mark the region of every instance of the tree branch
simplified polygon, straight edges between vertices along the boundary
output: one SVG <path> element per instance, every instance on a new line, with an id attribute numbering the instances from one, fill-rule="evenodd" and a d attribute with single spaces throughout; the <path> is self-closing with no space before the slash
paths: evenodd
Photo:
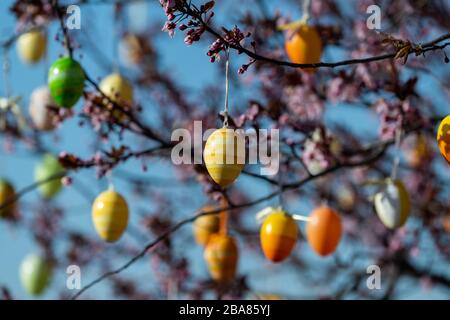
<path id="1" fill-rule="evenodd" d="M 395 139 L 391 139 L 380 143 L 378 143 L 373 146 L 373 154 L 362 160 L 342 163 L 336 165 L 315 175 L 310 175 L 303 179 L 297 182 L 283 185 L 280 189 L 265 196 L 249 202 L 235 205 L 231 205 L 227 208 L 221 208 L 209 211 L 201 211 L 193 216 L 178 222 L 154 240 L 145 245 L 141 251 L 122 266 L 117 269 L 107 272 L 91 282 L 74 295 L 71 299 L 76 299 L 82 295 L 87 290 L 105 279 L 106 279 L 127 269 L 146 254 L 148 250 L 152 249 L 154 247 L 159 243 L 167 238 L 183 226 L 187 224 L 195 221 L 198 217 L 207 215 L 216 214 L 227 209 L 229 211 L 238 209 L 247 208 L 274 198 L 281 193 L 291 189 L 296 189 L 313 180 L 345 168 L 352 168 L 367 165 L 376 161 L 382 157 L 390 146 L 395 143 Z M 408 131 L 405 135 L 423 129 L 422 126 Z M 364 148 L 363 152 L 366 153 L 368 150 Z"/>

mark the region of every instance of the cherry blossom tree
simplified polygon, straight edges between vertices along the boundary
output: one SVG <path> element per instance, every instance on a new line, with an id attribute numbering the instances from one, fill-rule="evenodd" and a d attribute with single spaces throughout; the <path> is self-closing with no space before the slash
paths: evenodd
<path id="1" fill-rule="evenodd" d="M 14 228 L 27 228 L 53 267 L 63 269 L 72 264 L 89 271 L 79 291 L 68 291 L 64 283 L 52 283 L 56 298 L 71 299 L 96 298 L 93 289 L 101 283 L 111 289 L 108 298 L 155 299 L 256 298 L 266 293 L 289 299 L 397 299 L 415 290 L 425 298 L 429 287 L 448 298 L 450 289 L 449 256 L 450 206 L 446 182 L 449 178 L 448 164 L 440 154 L 436 137 L 439 123 L 446 115 L 449 81 L 446 48 L 450 43 L 449 22 L 450 8 L 445 1 L 339 1 L 323 0 L 301 1 L 219 1 L 153 0 L 143 1 L 158 13 L 159 19 L 148 21 L 144 30 L 132 31 L 126 21 L 126 9 L 138 1 L 92 0 L 64 1 L 42 0 L 32 1 L 16 0 L 8 7 L 16 22 L 14 34 L 2 35 L 4 108 L 0 109 L 0 131 L 4 154 L 12 158 L 24 150 L 35 157 L 50 153 L 57 154 L 61 170 L 19 189 L 0 204 L 0 210 L 15 209 L 0 222 Z M 21 36 L 35 30 L 48 30 L 52 27 L 57 31 L 46 40 L 84 67 L 83 94 L 75 108 L 63 108 L 56 105 L 49 108 L 50 132 L 38 128 L 33 118 L 14 99 L 9 58 Z M 175 165 L 170 157 L 177 142 L 170 138 L 174 129 L 182 128 L 194 133 L 194 121 L 201 121 L 203 129 L 220 127 L 225 119 L 232 129 L 280 129 L 280 167 L 277 176 L 261 175 L 257 165 L 246 165 L 236 183 L 224 189 L 212 180 L 204 163 Z M 321 258 L 309 249 L 303 222 L 297 221 L 301 233 L 291 256 L 279 265 L 266 261 L 260 247 L 258 214 L 264 207 L 282 205 L 289 213 L 306 215 L 324 202 L 338 212 L 342 220 L 342 238 L 336 251 L 328 258 Z M 97 196 L 90 186 L 98 182 L 112 181 L 128 194 L 133 222 L 126 229 L 127 239 L 108 245 L 96 233 L 71 227 L 64 223 L 69 213 L 63 203 L 42 199 L 27 205 L 28 194 L 55 181 L 62 183 L 64 192 L 82 194 L 89 207 Z M 207 272 L 198 272 L 199 264 L 206 270 L 205 263 L 190 252 L 196 247 L 191 225 L 201 216 L 227 216 L 227 230 L 238 242 L 239 264 L 233 280 L 225 284 L 213 281 Z M 130 104 L 106 93 L 98 76 L 83 66 L 86 59 L 93 59 L 110 70 L 118 70 L 118 54 L 110 62 L 90 38 L 110 36 L 129 66 L 121 66 L 138 96 Z M 401 180 L 409 196 L 411 210 L 404 226 L 392 229 L 385 226 L 377 215 L 373 197 L 389 176 Z M 301 16 L 316 29 L 323 47 L 320 61 L 296 63 L 286 55 L 285 46 Z M 184 65 L 193 63 L 187 52 L 192 47 L 199 48 L 204 60 L 218 70 L 214 83 L 197 81 L 195 73 L 188 79 L 180 79 L 176 67 L 163 64 L 168 49 L 164 44 L 182 43 L 176 57 Z M 111 27 L 116 21 L 114 31 L 71 30 L 66 23 L 68 5 L 111 11 Z M 89 142 L 75 133 L 72 143 L 89 145 L 90 153 L 80 154 L 51 144 L 46 137 L 73 123 L 77 124 L 76 132 L 88 132 Z M 381 8 L 381 31 L 368 28 L 366 9 L 374 3 Z M 372 264 L 380 267 L 383 286 L 377 290 L 368 289 L 368 268 Z M 133 266 L 144 265 L 153 289 L 143 288 L 141 274 L 136 275 Z M 226 71 L 229 84 L 230 108 L 222 111 Z M 14 291 L 3 285 L 1 295 L 5 299 L 16 299 Z M 195 90 L 187 87 L 196 82 Z"/>

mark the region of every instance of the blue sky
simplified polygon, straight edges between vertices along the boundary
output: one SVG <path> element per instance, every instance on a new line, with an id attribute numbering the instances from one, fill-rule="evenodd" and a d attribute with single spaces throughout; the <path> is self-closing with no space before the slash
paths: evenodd
<path id="1" fill-rule="evenodd" d="M 162 63 L 172 74 L 190 88 L 193 94 L 204 84 L 223 76 L 215 64 L 211 64 L 205 55 L 207 50 L 205 41 L 188 48 L 182 41 L 182 35 L 178 35 L 172 40 L 166 36 L 159 37 L 158 43 L 165 52 Z M 16 227 L 0 222 L 0 285 L 5 285 L 10 288 L 14 297 L 25 299 L 29 298 L 22 288 L 18 278 L 18 267 L 23 257 L 37 249 L 27 228 Z M 240 272 L 250 274 L 250 282 L 257 290 L 265 292 L 280 292 L 286 290 L 286 285 L 293 277 L 291 271 L 281 266 L 273 266 L 263 260 L 258 252 L 246 251 L 247 262 L 240 264 Z M 112 48 L 101 50 L 109 60 L 114 59 L 111 14 L 111 6 L 100 5 L 82 7 L 82 27 L 83 37 L 94 38 L 97 48 Z M 63 127 L 54 133 L 46 134 L 44 141 L 56 154 L 63 150 L 85 157 L 91 154 L 92 132 L 78 127 L 76 118 L 65 122 Z M 22 95 L 22 108 L 25 113 L 28 105 L 28 97 L 33 89 L 44 84 L 48 66 L 45 62 L 32 67 L 25 65 L 19 60 L 14 47 L 9 52 L 11 64 L 11 83 L 14 95 Z M 39 159 L 22 147 L 18 147 L 16 154 L 8 155 L 0 149 L 0 175 L 12 180 L 17 190 L 32 183 L 34 167 Z M 64 219 L 64 226 L 71 229 L 78 229 L 91 234 L 95 232 L 92 226 L 90 216 L 90 202 L 72 188 L 67 188 L 54 200 L 68 210 Z M 181 250 L 189 245 L 189 255 L 195 274 L 206 275 L 207 270 L 203 261 L 201 248 L 195 246 L 190 235 L 191 227 L 187 225 L 175 238 Z M 357 126 L 353 130 L 360 131 L 367 127 L 373 128 L 367 133 L 374 136 L 377 128 L 376 118 L 356 109 L 344 106 L 341 110 L 333 110 L 327 114 L 327 121 L 336 121 L 345 110 L 352 112 L 351 123 L 365 123 L 365 127 Z M 156 160 L 149 165 L 152 169 L 143 174 L 139 169 L 139 162 L 133 161 L 121 167 L 121 170 L 138 173 L 149 179 L 156 178 L 172 179 L 175 183 L 174 175 L 169 166 Z M 13 1 L 1 0 L 0 5 L 0 41 L 14 32 L 15 20 L 7 10 Z M 143 288 L 153 286 L 152 275 L 149 265 L 148 257 L 125 272 L 124 276 L 149 280 L 140 282 Z M 85 170 L 76 175 L 76 180 L 86 185 L 89 194 L 95 195 L 104 190 L 108 183 L 103 179 L 97 182 L 92 178 L 94 170 Z M 139 28 L 139 15 L 147 15 L 151 21 L 164 21 L 164 17 L 160 8 L 154 4 L 141 7 L 132 14 L 135 27 Z M 138 226 L 139 216 L 136 212 L 143 206 L 147 206 L 142 199 L 135 199 L 121 183 L 113 178 L 116 186 L 128 199 L 131 206 L 131 225 Z M 205 202 L 200 187 L 192 189 L 192 206 L 188 207 L 180 204 L 177 210 L 180 219 L 188 216 Z M 55 298 L 57 293 L 65 288 L 65 269 L 55 269 L 55 277 L 49 289 L 41 298 L 47 299 Z M 113 70 L 104 70 L 92 57 L 84 55 L 81 61 L 85 69 L 95 78 L 104 76 Z M 39 197 L 35 191 L 23 198 L 21 212 L 28 220 L 36 212 L 26 203 L 31 203 Z M 64 50 L 54 41 L 50 41 L 48 62 L 54 61 Z M 106 286 L 102 284 L 90 290 L 90 297 L 109 297 L 109 292 Z M 426 294 L 419 289 L 407 297 L 446 297 L 438 289 Z M 266 194 L 270 189 L 253 183 L 244 178 L 238 183 L 251 185 L 256 194 Z M 98 274 L 98 269 L 82 270 L 82 284 L 86 284 Z M 311 209 L 311 203 L 304 201 L 293 205 L 294 210 L 301 212 Z M 306 244 L 300 247 L 311 259 L 311 263 L 327 263 L 327 259 L 321 260 L 314 258 Z M 271 269 L 271 276 L 263 279 L 253 271 L 260 267 Z M 120 242 L 140 245 L 127 232 Z M 305 289 L 305 296 L 311 289 L 325 294 L 328 289 L 324 287 Z M 150 122 L 152 105 L 146 106 L 146 117 Z M 421 86 L 426 92 L 432 84 L 432 78 Z M 118 259 L 111 262 L 112 267 L 119 267 L 124 260 Z M 50 30 L 50 39 L 55 35 L 57 24 L 52 24 Z M 327 52 L 324 60 L 335 58 L 334 52 Z M 224 12 L 223 17 L 227 17 L 230 8 L 220 8 L 219 12 Z M 3 95 L 4 80 L 0 78 L 0 91 Z M 248 223 L 254 223 L 253 215 L 247 215 Z M 174 187 L 170 191 L 179 194 L 181 190 Z M 274 5 L 272 1 L 267 1 L 271 10 Z M 137 99 L 143 99 L 142 93 L 138 92 Z M 291 292 L 298 292 L 298 288 L 292 288 Z M 286 5 L 282 11 L 290 10 Z M 64 250 L 62 245 L 56 250 Z M 232 93 L 230 105 L 233 105 Z M 75 108 L 80 109 L 80 102 Z M 242 81 L 242 87 L 247 85 Z M 107 254 L 108 249 L 101 254 Z M 188 239 L 187 245 L 183 242 Z"/>

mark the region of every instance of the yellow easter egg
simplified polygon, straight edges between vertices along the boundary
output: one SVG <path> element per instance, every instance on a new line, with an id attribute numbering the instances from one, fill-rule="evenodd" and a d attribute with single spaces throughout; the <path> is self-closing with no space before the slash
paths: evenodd
<path id="1" fill-rule="evenodd" d="M 133 105 L 133 89 L 131 84 L 128 80 L 118 73 L 112 73 L 106 77 L 102 80 L 99 86 L 101 91 L 110 99 L 114 102 L 120 104 L 124 104 L 129 107 Z"/>
<path id="2" fill-rule="evenodd" d="M 219 232 L 220 226 L 220 219 L 218 214 L 213 214 L 211 215 L 207 215 L 201 216 L 196 219 L 193 224 L 193 229 L 194 235 L 196 242 L 200 245 L 205 246 L 212 235 Z M 215 208 L 211 206 L 207 206 L 202 209 L 203 212 L 213 211 Z"/>
<path id="3" fill-rule="evenodd" d="M 408 193 L 403 183 L 399 180 L 395 180 L 393 181 L 389 179 L 385 183 L 381 191 L 375 194 L 374 201 L 375 209 L 379 218 L 387 228 L 393 229 L 401 227 L 406 221 L 409 215 L 411 207 Z"/>
<path id="4" fill-rule="evenodd" d="M 221 128 L 213 132 L 207 140 L 204 151 L 204 159 L 207 170 L 213 180 L 222 187 L 227 187 L 235 181 L 245 166 L 245 147 L 244 138 L 239 136 L 233 129 L 225 128 Z"/>
<path id="5" fill-rule="evenodd" d="M 44 55 L 46 51 L 47 41 L 45 34 L 37 30 L 32 30 L 34 31 L 27 32 L 19 36 L 17 40 L 17 47 L 18 53 L 22 61 L 26 63 L 33 64 L 37 63 Z"/>
<path id="6" fill-rule="evenodd" d="M 128 224 L 128 218 L 129 212 L 126 200 L 118 193 L 111 190 L 109 190 L 102 193 L 96 198 L 92 207 L 92 218 L 94 226 L 97 232 L 102 239 L 108 242 L 115 242 L 122 236 Z"/>

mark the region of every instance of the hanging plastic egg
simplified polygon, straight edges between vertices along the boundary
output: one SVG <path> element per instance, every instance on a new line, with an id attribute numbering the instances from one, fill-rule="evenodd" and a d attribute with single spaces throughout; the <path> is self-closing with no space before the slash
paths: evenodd
<path id="1" fill-rule="evenodd" d="M 279 209 L 277 209 L 266 218 L 260 230 L 260 236 L 261 246 L 264 253 L 265 257 L 273 262 L 280 262 L 287 258 L 291 253 L 296 243 L 298 236 L 298 227 L 293 218 L 285 212 Z"/>
<path id="2" fill-rule="evenodd" d="M 69 57 L 64 57 L 55 61 L 49 70 L 48 79 L 48 83 L 51 95 L 57 104 L 62 107 L 69 108 L 73 107 L 82 95 L 84 87 L 85 75 L 82 67 L 77 61 Z"/>
<path id="3" fill-rule="evenodd" d="M 409 215 L 411 206 L 408 193 L 403 183 L 399 180 L 394 180 L 388 179 L 384 184 L 382 190 L 374 195 L 374 201 L 375 209 L 378 216 L 384 225 L 388 228 L 393 229 L 401 227 L 406 221 Z"/>
<path id="4" fill-rule="evenodd" d="M 204 257 L 207 263 L 210 274 L 212 279 L 220 283 L 226 283 L 234 279 L 237 266 L 238 256 L 238 249 L 234 239 L 227 235 L 215 234 L 210 237 L 204 252 Z"/>
<path id="5" fill-rule="evenodd" d="M 306 64 L 319 63 L 321 58 L 322 50 L 322 42 L 320 36 L 317 31 L 315 27 L 310 26 L 303 22 L 296 30 L 288 33 L 287 38 L 285 43 L 285 47 L 287 54 L 289 58 L 293 63 L 302 64 Z M 308 72 L 314 72 L 317 70 L 314 68 L 309 68 L 305 69 L 302 69 Z"/>
<path id="6" fill-rule="evenodd" d="M 450 115 L 444 118 L 441 122 L 438 129 L 437 136 L 437 140 L 440 152 L 441 152 L 442 156 L 446 159 L 449 164 L 450 162 Z"/>
<path id="7" fill-rule="evenodd" d="M 204 246 L 206 245 L 211 235 L 218 233 L 220 228 L 220 219 L 218 214 L 207 215 L 201 216 L 196 219 L 193 224 L 193 230 L 195 239 L 198 244 Z M 201 210 L 205 212 L 212 211 L 216 208 L 210 206 L 206 206 Z"/>
<path id="8" fill-rule="evenodd" d="M 108 98 L 114 102 L 119 103 L 123 103 L 128 106 L 132 106 L 133 102 L 133 90 L 132 86 L 129 81 L 118 73 L 113 73 L 103 79 L 99 85 L 100 89 Z"/>
<path id="9" fill-rule="evenodd" d="M 20 35 L 17 40 L 17 47 L 18 53 L 22 61 L 29 64 L 34 64 L 38 62 L 44 56 L 46 52 L 47 40 L 45 35 L 42 31 L 34 30 L 33 31 L 27 32 Z"/>
<path id="10" fill-rule="evenodd" d="M 233 129 L 221 128 L 213 132 L 207 140 L 204 151 L 204 160 L 208 171 L 212 179 L 219 185 L 224 188 L 228 186 L 234 182 L 240 174 L 245 165 L 245 144 L 244 142 Z"/>
<path id="11" fill-rule="evenodd" d="M 15 191 L 13 185 L 8 181 L 6 179 L 0 178 L 0 206 L 1 206 L 7 203 L 7 201 L 11 201 L 11 200 L 15 195 Z M 11 217 L 14 215 L 15 207 L 15 203 L 11 203 L 4 208 L 0 210 L 0 218 L 6 218 Z"/>
<path id="12" fill-rule="evenodd" d="M 414 139 L 414 141 L 412 141 L 412 145 L 410 149 L 406 152 L 406 158 L 409 164 L 413 168 L 417 168 L 423 164 L 429 162 L 432 157 L 432 150 L 426 136 L 423 134 L 418 134 Z"/>
<path id="13" fill-rule="evenodd" d="M 128 205 L 125 199 L 118 193 L 112 190 L 109 190 L 102 193 L 96 198 L 92 207 L 92 220 L 95 228 L 99 236 L 104 240 L 108 242 L 114 242 L 119 240 L 127 227 L 129 214 Z"/>
<path id="14" fill-rule="evenodd" d="M 146 41 L 134 33 L 127 33 L 121 40 L 119 44 L 119 54 L 121 61 L 124 65 L 128 67 L 132 67 L 140 64 L 145 62 L 145 59 L 154 54 L 154 50 L 150 47 Z"/>
<path id="15" fill-rule="evenodd" d="M 44 292 L 44 291 L 49 284 L 52 274 L 52 270 L 51 265 L 46 259 L 39 255 L 31 254 L 26 257 L 23 261 L 20 267 L 20 278 L 22 285 L 26 291 L 30 294 L 35 296 L 39 295 Z"/>
<path id="16" fill-rule="evenodd" d="M 356 198 L 354 190 L 349 186 L 343 186 L 337 190 L 337 201 L 339 205 L 339 207 L 346 211 L 350 211 L 354 208 L 355 202 L 355 198 Z"/>
<path id="17" fill-rule="evenodd" d="M 335 251 L 340 241 L 342 233 L 342 228 L 341 219 L 338 213 L 333 209 L 326 206 L 320 206 L 313 211 L 306 226 L 306 237 L 309 244 L 316 253 L 321 256 L 327 256 Z"/>
<path id="18" fill-rule="evenodd" d="M 59 162 L 58 158 L 50 154 L 45 154 L 40 163 L 36 166 L 35 171 L 35 181 L 37 182 L 44 181 L 50 179 L 48 182 L 42 183 L 38 186 L 38 190 L 44 199 L 50 199 L 60 192 L 62 185 L 61 178 L 51 178 L 63 173 L 65 170 Z"/>
<path id="19" fill-rule="evenodd" d="M 442 223 L 444 230 L 448 233 L 450 233 L 450 214 L 448 214 L 444 217 L 443 218 Z"/>
<path id="20" fill-rule="evenodd" d="M 48 131 L 52 130 L 56 127 L 54 120 L 55 116 L 50 109 L 52 107 L 57 107 L 57 105 L 53 99 L 47 86 L 43 86 L 38 88 L 33 91 L 30 98 L 29 111 L 30 116 L 35 128 L 41 131 Z"/>

